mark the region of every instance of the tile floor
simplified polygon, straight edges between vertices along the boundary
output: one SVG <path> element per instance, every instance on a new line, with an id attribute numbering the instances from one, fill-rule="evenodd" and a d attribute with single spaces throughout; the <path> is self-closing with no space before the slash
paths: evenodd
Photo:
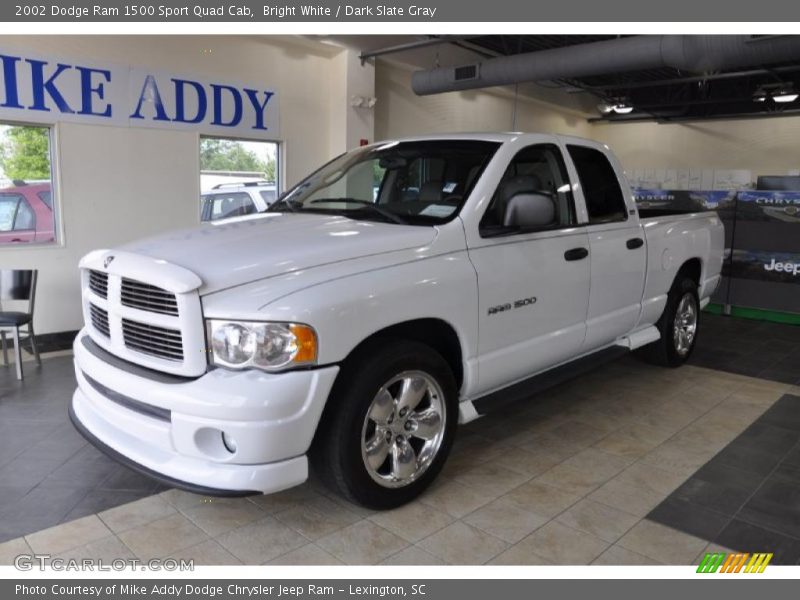
<path id="1" fill-rule="evenodd" d="M 31 551 L 67 557 L 111 558 L 193 558 L 196 564 L 646 564 L 691 564 L 708 549 L 716 551 L 721 545 L 655 521 L 647 516 L 768 410 L 798 412 L 800 407 L 781 408 L 785 402 L 799 402 L 800 389 L 789 383 L 689 365 L 677 370 L 658 369 L 628 356 L 582 378 L 463 427 L 442 476 L 418 501 L 394 511 L 378 513 L 350 504 L 329 493 L 314 480 L 280 494 L 234 499 L 208 498 L 168 489 L 112 508 L 100 508 L 52 527 L 44 526 L 0 543 L 0 564 L 9 564 L 17 554 Z M 50 416 L 63 408 L 71 391 L 67 386 L 30 396 L 29 420 L 43 419 L 55 429 L 60 426 Z M 100 492 L 95 487 L 82 498 L 62 501 L 61 507 L 76 501 L 59 521 Z M 7 471 L 0 485 L 13 487 L 21 471 Z M 80 448 L 67 458 L 69 447 L 59 451 L 64 464 L 86 449 Z M 3 445 L 0 470 L 14 462 Z M 49 360 L 42 371 L 51 374 L 61 367 Z M 59 497 L 63 488 L 53 484 L 45 493 Z M 8 525 L 8 513 L 0 506 L 0 527 Z M 737 540 L 749 541 L 746 521 Z M 43 444 L 51 436 L 31 427 Z M 4 388 L 0 411 L 7 405 Z M 44 498 L 39 511 L 48 512 Z"/>

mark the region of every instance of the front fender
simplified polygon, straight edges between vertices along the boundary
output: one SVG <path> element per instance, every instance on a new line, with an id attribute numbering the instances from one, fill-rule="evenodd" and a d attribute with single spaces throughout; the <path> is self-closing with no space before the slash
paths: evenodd
<path id="1" fill-rule="evenodd" d="M 260 312 L 265 320 L 306 323 L 314 327 L 319 337 L 319 364 L 329 364 L 341 362 L 366 338 L 390 326 L 417 319 L 432 318 L 443 320 L 452 326 L 459 339 L 464 360 L 464 390 L 469 389 L 474 377 L 473 361 L 477 347 L 477 324 L 478 306 L 476 273 L 465 251 L 459 251 L 344 277 L 318 284 L 285 296 L 263 307 Z"/>

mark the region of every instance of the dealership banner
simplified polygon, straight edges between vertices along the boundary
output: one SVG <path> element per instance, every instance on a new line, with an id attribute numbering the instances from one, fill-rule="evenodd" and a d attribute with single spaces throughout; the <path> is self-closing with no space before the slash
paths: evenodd
<path id="1" fill-rule="evenodd" d="M 243 84 L 220 79 L 144 69 L 60 56 L 36 56 L 3 48 L 0 39 L 0 120 L 52 124 L 60 121 L 121 126 L 196 130 L 203 134 L 233 136 L 247 138 L 277 139 L 279 135 L 279 102 L 277 90 L 263 84 Z"/>
<path id="2" fill-rule="evenodd" d="M 638 208 L 682 212 L 715 210 L 725 226 L 725 259 L 722 272 L 722 282 L 712 298 L 712 302 L 736 306 L 795 313 L 800 313 L 800 191 L 701 191 L 633 189 Z"/>
<path id="3" fill-rule="evenodd" d="M 732 305 L 795 313 L 800 313 L 800 192 L 768 191 L 742 191 L 737 194 L 733 251 L 729 267 L 730 282 L 727 303 Z"/>
<path id="4" fill-rule="evenodd" d="M 642 2 L 638 0 L 561 0 L 557 2 L 521 2 L 517 0 L 493 0 L 489 2 L 474 0 L 393 0 L 349 2 L 339 2 L 328 0 L 283 0 L 275 2 L 260 0 L 240 0 L 229 2 L 214 0 L 160 0 L 150 3 L 145 2 L 66 0 L 36 2 L 18 1 L 0 3 L 0 21 L 33 22 L 57 21 L 130 22 L 153 21 L 170 22 L 392 22 L 591 22 L 743 22 L 800 21 L 800 4 L 783 0 L 761 0 L 757 3 L 733 0 L 724 3 L 675 0 L 668 2 Z"/>

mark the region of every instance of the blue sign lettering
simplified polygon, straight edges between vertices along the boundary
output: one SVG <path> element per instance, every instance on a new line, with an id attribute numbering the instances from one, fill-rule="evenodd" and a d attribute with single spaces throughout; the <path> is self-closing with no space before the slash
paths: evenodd
<path id="1" fill-rule="evenodd" d="M 210 84 L 213 91 L 213 119 L 210 124 L 227 127 L 233 127 L 239 124 L 242 118 L 242 98 L 240 92 L 235 88 L 230 86 L 217 84 Z M 222 109 L 223 105 L 223 91 L 229 92 L 233 102 L 233 115 L 229 121 L 223 121 Z"/>
<path id="2" fill-rule="evenodd" d="M 0 107 L 15 108 L 21 109 L 24 108 L 19 102 L 17 83 L 16 63 L 20 61 L 22 57 L 0 55 L 3 65 L 3 73 L 5 88 L 5 100 Z"/>
<path id="3" fill-rule="evenodd" d="M 131 119 L 144 119 L 141 113 L 144 102 L 152 102 L 154 106 L 156 114 L 153 120 L 162 121 L 169 121 L 171 120 L 166 113 L 161 96 L 155 78 L 151 75 L 147 75 L 141 91 L 135 111 L 130 116 Z"/>
<path id="4" fill-rule="evenodd" d="M 55 81 L 58 76 L 65 71 L 71 68 L 72 66 L 58 63 L 55 71 L 50 77 L 45 80 L 44 69 L 48 62 L 30 59 L 25 59 L 31 66 L 31 75 L 33 99 L 33 104 L 28 108 L 35 110 L 49 112 L 50 110 L 47 106 L 45 100 L 45 92 L 49 95 L 55 103 L 58 110 L 62 113 L 74 113 L 56 86 Z"/>
<path id="5" fill-rule="evenodd" d="M 111 71 L 96 69 L 86 67 L 76 66 L 76 69 L 80 72 L 81 90 L 81 109 L 78 114 L 108 117 L 112 117 L 112 106 L 107 102 L 104 110 L 96 113 L 93 109 L 93 95 L 97 95 L 100 100 L 103 100 L 105 95 L 104 83 L 100 82 L 94 87 L 92 87 L 92 78 L 93 74 L 102 75 L 106 83 L 110 83 L 111 79 Z"/>
<path id="6" fill-rule="evenodd" d="M 262 104 L 258 98 L 258 91 L 252 89 L 244 88 L 244 91 L 250 100 L 255 110 L 256 124 L 251 128 L 254 129 L 268 130 L 264 123 L 264 112 L 268 103 L 274 94 L 271 92 L 263 92 L 265 98 Z"/>
<path id="7" fill-rule="evenodd" d="M 197 123 L 201 122 L 205 119 L 207 108 L 207 102 L 205 90 L 201 84 L 194 81 L 178 79 L 171 79 L 175 87 L 175 93 L 176 115 L 174 121 L 186 123 Z M 197 97 L 197 110 L 195 116 L 187 120 L 185 113 L 186 109 L 185 102 L 185 87 L 187 84 L 195 90 Z"/>

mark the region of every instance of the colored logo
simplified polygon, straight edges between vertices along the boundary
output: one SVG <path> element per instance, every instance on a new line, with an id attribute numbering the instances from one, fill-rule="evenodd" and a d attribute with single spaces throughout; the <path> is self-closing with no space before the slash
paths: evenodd
<path id="1" fill-rule="evenodd" d="M 773 556 L 773 553 L 721 553 L 706 553 L 703 559 L 698 566 L 696 573 L 763 573 Z"/>

